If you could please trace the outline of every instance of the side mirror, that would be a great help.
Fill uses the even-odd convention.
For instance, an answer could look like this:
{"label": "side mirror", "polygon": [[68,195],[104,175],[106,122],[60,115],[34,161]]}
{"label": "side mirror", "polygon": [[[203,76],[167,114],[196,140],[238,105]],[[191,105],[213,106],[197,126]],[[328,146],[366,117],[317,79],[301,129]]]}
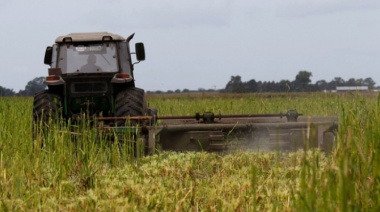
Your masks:
{"label": "side mirror", "polygon": [[144,61],[145,59],[145,53],[144,44],[142,43],[136,43],[135,45],[136,57],[138,61]]}
{"label": "side mirror", "polygon": [[52,61],[53,49],[53,47],[49,46],[46,48],[44,59],[44,64],[49,65],[51,65]]}

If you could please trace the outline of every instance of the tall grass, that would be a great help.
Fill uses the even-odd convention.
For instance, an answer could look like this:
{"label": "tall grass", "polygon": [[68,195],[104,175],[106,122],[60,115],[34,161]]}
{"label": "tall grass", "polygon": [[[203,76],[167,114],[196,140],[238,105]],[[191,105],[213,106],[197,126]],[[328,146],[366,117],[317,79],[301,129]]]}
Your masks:
{"label": "tall grass", "polygon": [[295,109],[305,115],[319,115],[323,116],[330,115],[337,115],[340,109],[339,104],[342,98],[346,101],[352,102],[352,96],[346,96],[332,95],[328,93],[309,93],[311,94],[293,95],[284,94],[280,95],[272,94],[258,94],[254,95],[246,94],[190,94],[184,94],[180,95],[176,94],[168,95],[151,95],[149,101],[150,106],[158,108],[160,114],[171,115],[193,115],[197,112],[205,112],[210,111],[215,113],[230,114],[238,114],[247,113],[251,114],[260,113],[275,113],[286,112],[291,109]]}
{"label": "tall grass", "polygon": [[380,162],[379,158],[380,142],[380,118],[379,114],[380,104],[380,95],[371,101],[365,98],[355,95],[353,101],[340,101],[339,128],[337,141],[335,150],[329,161],[329,165],[322,169],[318,165],[318,157],[316,156],[312,161],[304,160],[301,174],[300,191],[297,192],[295,206],[299,209],[317,210],[320,208],[331,210],[348,211],[378,211],[380,208],[379,196],[380,186]]}
{"label": "tall grass", "polygon": [[[29,208],[40,208],[41,204],[53,197],[60,199],[66,196],[71,197],[94,187],[97,173],[106,167],[118,167],[131,159],[129,152],[133,151],[127,142],[121,144],[117,142],[111,142],[100,135],[95,128],[90,127],[90,122],[84,121],[76,125],[63,124],[61,119],[53,120],[45,128],[41,122],[38,127],[44,130],[37,133],[32,131],[32,99],[10,98],[2,98],[0,104],[0,172],[3,179],[0,184],[2,207],[14,210]],[[132,140],[127,134],[124,140]],[[31,138],[34,132],[35,138]],[[69,188],[67,194],[65,188]]]}
{"label": "tall grass", "polygon": [[[184,153],[164,152],[151,156],[140,158],[130,157],[131,147],[126,143],[121,145],[99,135],[98,131],[85,122],[80,125],[63,125],[59,121],[51,124],[48,133],[32,139],[32,98],[0,98],[0,209],[5,210],[135,210],[183,211],[194,210],[219,211],[259,211],[266,210],[289,211],[293,210],[304,211],[348,211],[363,210],[378,211],[380,203],[380,167],[379,162],[380,138],[379,121],[380,97],[376,98],[352,94],[344,96],[325,94],[281,95],[204,95],[166,95],[148,96],[150,107],[158,107],[161,115],[192,115],[196,112],[214,111],[224,114],[253,113],[273,113],[284,112],[288,109],[296,109],[306,115],[339,115],[339,130],[334,151],[330,154],[315,151],[286,153],[276,152],[237,152],[225,155],[206,153]],[[135,139],[124,134],[126,141]]]}

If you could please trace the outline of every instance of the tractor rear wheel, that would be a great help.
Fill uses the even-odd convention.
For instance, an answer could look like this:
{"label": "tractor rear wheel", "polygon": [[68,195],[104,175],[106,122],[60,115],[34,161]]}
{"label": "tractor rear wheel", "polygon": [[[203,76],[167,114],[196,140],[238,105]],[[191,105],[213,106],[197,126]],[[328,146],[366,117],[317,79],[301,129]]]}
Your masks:
{"label": "tractor rear wheel", "polygon": [[[116,95],[115,102],[115,117],[141,116],[145,115],[146,110],[146,106],[145,93],[143,89],[131,87],[132,88],[127,88],[123,90]],[[140,132],[139,136],[135,133],[132,134],[134,142],[132,143],[133,149],[132,153],[136,158],[140,153],[137,140],[141,139],[143,147],[142,147],[145,154],[147,147],[147,140],[144,138],[147,136]],[[115,124],[118,126],[124,126],[129,125],[134,126],[139,124],[143,125],[143,122],[136,120],[117,120]],[[124,143],[123,139],[121,139],[121,144]]]}
{"label": "tractor rear wheel", "polygon": [[[145,115],[146,107],[145,93],[143,89],[137,88],[131,87],[133,88],[127,88],[123,90],[116,95],[115,102],[115,117],[141,116]],[[119,120],[115,123],[119,126],[124,126],[126,122],[125,120]],[[135,120],[131,120],[130,123],[131,125],[135,125],[139,122]]]}
{"label": "tractor rear wheel", "polygon": [[35,94],[34,98],[33,113],[33,139],[35,139],[37,135],[44,131],[45,128],[48,128],[50,123],[61,118],[62,106],[61,97],[47,90],[45,90]]}
{"label": "tractor rear wheel", "polygon": [[50,120],[52,120],[60,117],[61,115],[62,104],[61,103],[61,97],[48,91],[49,90],[45,90],[35,94],[34,98],[33,115],[33,119],[34,123],[38,124],[41,120],[44,124],[48,124]]}

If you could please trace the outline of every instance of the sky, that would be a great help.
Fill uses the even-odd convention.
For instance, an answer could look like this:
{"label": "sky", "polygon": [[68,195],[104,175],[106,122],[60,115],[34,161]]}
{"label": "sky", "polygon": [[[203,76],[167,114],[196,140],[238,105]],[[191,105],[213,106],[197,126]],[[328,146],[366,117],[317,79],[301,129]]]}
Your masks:
{"label": "sky", "polygon": [[135,32],[131,45],[133,49],[136,42],[145,42],[146,60],[135,65],[135,85],[149,91],[184,89],[223,89],[232,76],[240,75],[243,81],[255,80],[266,81],[294,80],[300,69],[312,72],[312,82],[320,80],[330,81],[336,77],[341,77],[346,80],[350,78],[364,78],[371,77],[380,86],[380,0],[273,0],[269,1],[255,0],[162,0],[158,1],[150,0],[133,1],[127,0],[67,0],[63,1],[43,0],[0,0],[0,86],[12,89],[17,92],[25,86],[33,78],[47,75],[48,66],[42,63],[46,47],[53,44],[56,37],[74,32],[98,32],[105,31],[119,34],[126,37]]}

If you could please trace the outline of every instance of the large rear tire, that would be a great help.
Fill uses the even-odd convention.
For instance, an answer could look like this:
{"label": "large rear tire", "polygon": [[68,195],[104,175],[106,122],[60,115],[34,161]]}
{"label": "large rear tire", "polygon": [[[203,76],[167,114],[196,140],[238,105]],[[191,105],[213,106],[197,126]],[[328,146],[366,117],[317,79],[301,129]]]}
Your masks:
{"label": "large rear tire", "polygon": [[53,119],[59,118],[61,115],[62,104],[61,101],[61,97],[55,94],[51,93],[47,90],[45,90],[35,94],[34,98],[33,113],[33,119],[34,123],[38,123],[41,121],[45,124],[49,123],[50,120]]}
{"label": "large rear tire", "polygon": [[34,123],[39,123],[41,120],[44,124],[48,124],[50,120],[54,119],[54,120],[60,117],[61,117],[61,112],[62,108],[61,97],[48,91],[49,90],[45,90],[35,94],[34,98],[33,113],[33,119]]}
{"label": "large rear tire", "polygon": [[[117,94],[115,100],[115,117],[141,116],[145,115],[146,107],[145,93],[143,89],[137,88],[126,88]],[[124,120],[119,120],[115,123],[119,126],[124,126],[127,122]],[[139,122],[135,120],[131,120],[130,123],[131,125],[135,125]]]}
{"label": "large rear tire", "polygon": [[34,98],[33,109],[33,141],[39,135],[45,131],[45,129],[48,129],[50,124],[54,121],[59,120],[62,116],[62,106],[61,97],[47,90],[45,90],[35,94]]}
{"label": "large rear tire", "polygon": [[[146,109],[146,105],[145,94],[144,90],[139,88],[131,87],[132,88],[127,88],[121,91],[116,95],[115,102],[115,117],[141,116],[145,115]],[[141,139],[144,151],[144,154],[146,154],[147,145],[144,133],[140,132],[139,135],[133,133],[133,138],[134,142],[132,144],[133,151],[132,153],[134,157],[138,157],[139,154],[140,156],[139,145],[137,141]],[[115,124],[118,126],[135,126],[140,124],[143,125],[143,121],[133,120],[117,120]],[[121,139],[122,142],[119,144],[127,144]]]}

